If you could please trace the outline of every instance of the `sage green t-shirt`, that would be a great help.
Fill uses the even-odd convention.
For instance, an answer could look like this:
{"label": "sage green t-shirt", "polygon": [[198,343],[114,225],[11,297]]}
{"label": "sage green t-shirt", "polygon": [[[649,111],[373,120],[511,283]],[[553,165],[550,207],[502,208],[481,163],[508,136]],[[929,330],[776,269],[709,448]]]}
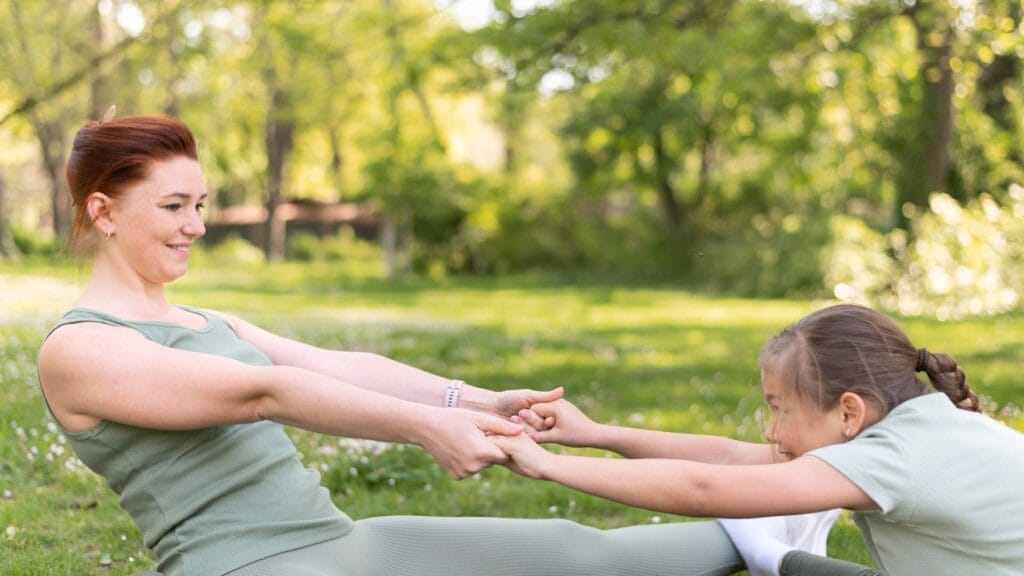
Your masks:
{"label": "sage green t-shirt", "polygon": [[1024,435],[986,416],[957,408],[944,393],[935,393],[905,401],[880,421],[846,443],[820,448],[810,452],[845,475],[878,505],[879,511],[854,513],[854,518],[879,568],[894,576],[932,576],[973,574],[991,576],[1024,575]]}
{"label": "sage green t-shirt", "polygon": [[[352,520],[334,506],[326,489],[321,486],[319,472],[302,467],[295,448],[279,424],[267,421],[183,431],[150,430],[104,421],[91,430],[79,433],[63,431],[71,448],[83,463],[102,477],[120,497],[119,504],[130,514],[158,561],[158,570],[166,576],[218,576],[254,561],[279,553],[342,536],[352,529]],[[187,309],[206,318],[206,326],[198,330],[170,323],[126,321],[97,311],[79,308],[65,314],[54,329],[72,323],[95,322],[137,330],[152,342],[173,348],[228,357],[252,365],[271,365],[269,357],[239,338],[227,321],[201,310]]]}

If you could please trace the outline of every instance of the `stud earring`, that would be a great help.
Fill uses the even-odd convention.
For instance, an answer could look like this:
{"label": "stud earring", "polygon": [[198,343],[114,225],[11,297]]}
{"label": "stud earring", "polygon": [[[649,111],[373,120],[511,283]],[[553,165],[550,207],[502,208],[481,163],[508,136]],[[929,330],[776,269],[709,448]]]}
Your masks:
{"label": "stud earring", "polygon": [[843,433],[845,438],[849,439],[853,437],[853,433],[851,429],[850,428],[846,428]]}

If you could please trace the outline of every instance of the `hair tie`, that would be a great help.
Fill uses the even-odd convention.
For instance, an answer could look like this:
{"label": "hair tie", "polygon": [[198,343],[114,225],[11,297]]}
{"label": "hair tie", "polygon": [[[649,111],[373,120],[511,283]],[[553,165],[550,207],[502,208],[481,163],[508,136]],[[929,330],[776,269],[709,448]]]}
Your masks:
{"label": "hair tie", "polygon": [[116,114],[116,105],[111,105],[107,110],[99,121],[100,124],[112,121]]}
{"label": "hair tie", "polygon": [[930,354],[925,348],[919,348],[917,351],[917,360],[915,368],[915,372],[927,371],[927,365]]}

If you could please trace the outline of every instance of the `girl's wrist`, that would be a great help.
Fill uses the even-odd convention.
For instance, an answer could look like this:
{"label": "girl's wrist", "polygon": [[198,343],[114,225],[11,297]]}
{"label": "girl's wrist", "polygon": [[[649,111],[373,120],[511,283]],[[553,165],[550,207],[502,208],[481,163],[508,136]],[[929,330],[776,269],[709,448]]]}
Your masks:
{"label": "girl's wrist", "polygon": [[620,451],[626,448],[622,443],[622,428],[618,426],[600,423],[594,423],[593,433],[590,436],[592,441],[588,446],[621,453]]}
{"label": "girl's wrist", "polygon": [[537,478],[542,480],[553,481],[559,481],[555,478],[558,476],[557,472],[559,468],[559,463],[565,456],[557,453],[544,450],[545,453],[543,457],[539,459],[536,468]]}

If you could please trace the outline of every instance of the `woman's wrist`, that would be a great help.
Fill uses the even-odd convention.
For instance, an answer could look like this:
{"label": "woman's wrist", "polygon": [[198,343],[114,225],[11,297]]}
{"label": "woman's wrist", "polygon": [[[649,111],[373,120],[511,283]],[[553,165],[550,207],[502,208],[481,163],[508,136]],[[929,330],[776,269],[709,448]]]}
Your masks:
{"label": "woman's wrist", "polygon": [[442,407],[447,408],[454,408],[459,407],[460,399],[465,385],[465,381],[454,379],[449,381],[444,393]]}
{"label": "woman's wrist", "polygon": [[497,405],[498,393],[494,391],[476,387],[463,382],[456,407],[464,408],[484,412],[497,412]]}

